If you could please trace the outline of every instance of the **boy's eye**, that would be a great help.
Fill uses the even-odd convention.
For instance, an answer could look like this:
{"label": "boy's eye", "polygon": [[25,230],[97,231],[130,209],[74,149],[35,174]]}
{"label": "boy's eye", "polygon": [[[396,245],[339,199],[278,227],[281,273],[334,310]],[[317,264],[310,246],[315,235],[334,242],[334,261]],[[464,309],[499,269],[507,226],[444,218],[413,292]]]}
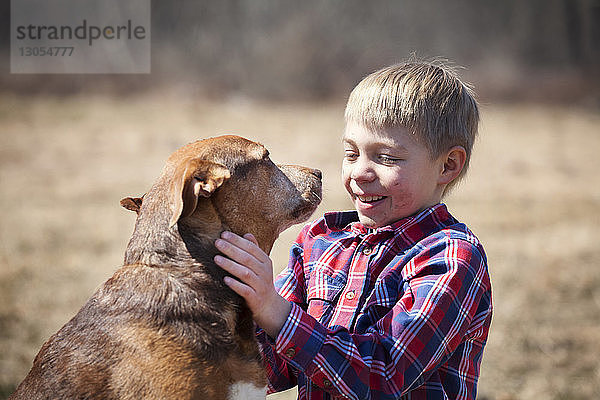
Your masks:
{"label": "boy's eye", "polygon": [[349,161],[352,161],[357,159],[358,155],[356,152],[348,150],[346,150],[344,156],[345,159]]}
{"label": "boy's eye", "polygon": [[401,160],[400,159],[395,157],[393,157],[386,155],[380,155],[379,158],[380,162],[384,164],[394,164]]}

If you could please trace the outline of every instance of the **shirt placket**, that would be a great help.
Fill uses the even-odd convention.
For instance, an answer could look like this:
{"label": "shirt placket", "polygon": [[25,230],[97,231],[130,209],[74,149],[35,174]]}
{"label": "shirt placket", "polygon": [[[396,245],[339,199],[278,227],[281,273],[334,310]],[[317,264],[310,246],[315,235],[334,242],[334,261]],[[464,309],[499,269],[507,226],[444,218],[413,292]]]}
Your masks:
{"label": "shirt placket", "polygon": [[359,305],[363,295],[365,283],[368,282],[368,268],[370,256],[374,251],[374,246],[365,237],[358,245],[354,253],[349,271],[347,283],[341,294],[338,304],[338,315],[336,324],[344,326],[351,330],[355,322],[358,312]]}

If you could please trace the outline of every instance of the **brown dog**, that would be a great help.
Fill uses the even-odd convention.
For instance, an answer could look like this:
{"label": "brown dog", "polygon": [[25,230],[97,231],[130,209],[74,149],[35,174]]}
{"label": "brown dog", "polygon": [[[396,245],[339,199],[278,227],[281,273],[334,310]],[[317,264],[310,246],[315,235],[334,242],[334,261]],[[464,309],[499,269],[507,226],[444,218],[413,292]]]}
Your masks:
{"label": "brown dog", "polygon": [[260,396],[265,397],[265,379],[254,335],[252,316],[244,301],[223,283],[224,272],[212,261],[217,252],[213,243],[223,230],[230,230],[238,234],[253,233],[263,251],[268,253],[279,233],[289,226],[308,218],[320,201],[321,175],[319,171],[297,166],[277,166],[269,159],[267,150],[260,144],[235,136],[224,136],[195,142],[181,148],[170,156],[160,177],[143,198],[127,198],[120,201],[123,206],[138,213],[134,232],[125,254],[125,264],[96,292],[73,318],[44,344],[34,361],[32,369],[10,399],[209,399],[250,398],[240,391],[244,383],[259,390]]}

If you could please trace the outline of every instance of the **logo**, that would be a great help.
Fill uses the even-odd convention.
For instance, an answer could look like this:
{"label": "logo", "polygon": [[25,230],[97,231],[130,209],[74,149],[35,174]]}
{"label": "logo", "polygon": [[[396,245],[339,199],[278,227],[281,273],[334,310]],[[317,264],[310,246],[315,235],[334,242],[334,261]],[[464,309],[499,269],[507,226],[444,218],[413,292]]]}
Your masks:
{"label": "logo", "polygon": [[11,0],[11,73],[150,73],[150,0]]}

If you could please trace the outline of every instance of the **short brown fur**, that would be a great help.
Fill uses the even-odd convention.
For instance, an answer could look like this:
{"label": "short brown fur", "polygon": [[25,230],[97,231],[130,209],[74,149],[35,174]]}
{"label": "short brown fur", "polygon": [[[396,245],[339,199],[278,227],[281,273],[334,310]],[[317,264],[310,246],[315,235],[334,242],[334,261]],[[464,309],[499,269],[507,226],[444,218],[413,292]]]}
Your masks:
{"label": "short brown fur", "polygon": [[253,233],[264,251],[269,252],[275,239],[282,230],[309,217],[320,201],[321,181],[319,171],[297,166],[277,166],[270,161],[267,150],[260,144],[235,136],[222,136],[192,143],[181,148],[170,156],[160,177],[144,197],[123,199],[120,205],[138,214],[135,229],[125,254],[125,265],[100,287],[74,317],[45,343],[36,357],[31,370],[10,399],[192,399],[221,400],[227,398],[229,386],[236,382],[248,382],[260,387],[266,384],[254,335],[254,327],[251,314],[243,300],[223,284],[224,272],[212,261],[217,252],[213,242],[225,229],[240,234]]}

